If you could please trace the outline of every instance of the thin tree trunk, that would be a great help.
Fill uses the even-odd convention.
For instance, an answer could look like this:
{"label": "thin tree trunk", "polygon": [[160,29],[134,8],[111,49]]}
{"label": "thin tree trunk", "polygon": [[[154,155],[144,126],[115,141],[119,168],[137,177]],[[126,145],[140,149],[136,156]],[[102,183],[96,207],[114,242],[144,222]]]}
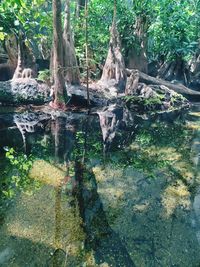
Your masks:
{"label": "thin tree trunk", "polygon": [[54,105],[51,107],[58,108],[64,108],[65,105],[67,101],[67,96],[64,78],[63,77],[63,42],[62,33],[61,12],[61,0],[53,0],[52,4],[53,12],[53,75],[54,83],[53,87],[54,91],[54,101],[52,105]]}
{"label": "thin tree trunk", "polygon": [[85,34],[86,50],[86,68],[87,74],[86,81],[87,97],[88,106],[90,105],[89,88],[89,67],[88,50],[88,0],[85,0]]}
{"label": "thin tree trunk", "polygon": [[86,0],[77,0],[76,3],[76,8],[75,13],[77,18],[81,17],[80,16],[81,9],[82,11],[84,9]]}
{"label": "thin tree trunk", "polygon": [[23,34],[19,33],[18,46],[18,55],[17,66],[13,76],[13,80],[16,79],[21,78],[22,76],[22,72],[25,66],[24,59],[23,41],[22,35]]}

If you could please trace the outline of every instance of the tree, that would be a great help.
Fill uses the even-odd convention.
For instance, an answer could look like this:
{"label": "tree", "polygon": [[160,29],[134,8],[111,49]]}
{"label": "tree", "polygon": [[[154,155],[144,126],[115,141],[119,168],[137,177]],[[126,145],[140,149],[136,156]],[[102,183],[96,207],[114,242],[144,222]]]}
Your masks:
{"label": "tree", "polygon": [[54,100],[52,104],[51,102],[51,106],[55,108],[64,108],[66,103],[67,103],[67,95],[64,78],[63,75],[63,40],[62,33],[61,12],[61,0],[53,0],[52,2],[53,16],[53,65],[53,77],[54,85],[53,83],[54,96]]}
{"label": "tree", "polygon": [[74,43],[72,36],[71,26],[70,19],[70,0],[66,0],[65,14],[64,21],[63,41],[63,63],[64,71],[65,81],[71,84],[80,84],[80,75],[76,57]]}
{"label": "tree", "polygon": [[147,38],[147,27],[148,22],[147,21],[147,17],[144,12],[144,14],[138,15],[136,19],[134,32],[135,40],[134,45],[129,47],[128,54],[128,68],[133,69],[137,69],[145,73],[149,72],[148,71],[148,67],[147,48],[148,41]]}
{"label": "tree", "polygon": [[154,18],[149,28],[149,54],[151,59],[155,59],[160,61],[161,67],[158,72],[158,76],[168,80],[178,80],[184,82],[186,85],[188,81],[187,67],[187,63],[192,56],[198,44],[197,41],[199,37],[198,29],[199,21],[199,1],[181,0],[178,1],[172,0],[173,1],[166,0],[155,2],[154,8],[155,8]]}
{"label": "tree", "polygon": [[114,10],[113,21],[112,26],[110,32],[110,40],[108,53],[106,61],[103,69],[103,73],[101,78],[101,82],[108,85],[109,87],[109,83],[113,81],[115,82],[114,86],[118,87],[118,91],[122,93],[125,89],[126,85],[126,78],[127,80],[126,74],[125,65],[123,56],[121,52],[121,44],[119,36],[119,33],[117,29],[116,16],[116,12],[117,4],[116,0],[114,0]]}
{"label": "tree", "polygon": [[37,71],[35,58],[31,50],[26,43],[25,40],[23,33],[20,31],[19,30],[18,37],[18,51],[17,66],[14,73],[13,77],[13,81],[14,79],[23,78],[33,78],[37,76]]}
{"label": "tree", "polygon": [[84,9],[86,0],[76,0],[76,10],[75,8],[76,17],[79,17],[80,16],[80,12]]}

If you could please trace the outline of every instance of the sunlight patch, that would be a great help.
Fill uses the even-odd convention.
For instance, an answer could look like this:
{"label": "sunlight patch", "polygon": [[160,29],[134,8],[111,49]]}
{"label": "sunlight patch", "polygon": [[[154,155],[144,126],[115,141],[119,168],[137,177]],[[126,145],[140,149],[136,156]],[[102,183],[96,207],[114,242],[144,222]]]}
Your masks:
{"label": "sunlight patch", "polygon": [[191,204],[190,199],[190,192],[189,192],[187,187],[180,181],[177,181],[177,183],[173,185],[171,185],[166,188],[162,197],[162,204],[165,209],[166,213],[165,215],[166,217],[170,217],[175,211],[177,207],[181,207],[186,210],[189,210]]}
{"label": "sunlight patch", "polygon": [[51,185],[55,187],[60,186],[66,175],[66,171],[65,173],[62,169],[55,166],[43,160],[37,160],[35,161],[34,161],[33,165],[29,173],[29,177],[33,179],[38,180],[45,184]]}

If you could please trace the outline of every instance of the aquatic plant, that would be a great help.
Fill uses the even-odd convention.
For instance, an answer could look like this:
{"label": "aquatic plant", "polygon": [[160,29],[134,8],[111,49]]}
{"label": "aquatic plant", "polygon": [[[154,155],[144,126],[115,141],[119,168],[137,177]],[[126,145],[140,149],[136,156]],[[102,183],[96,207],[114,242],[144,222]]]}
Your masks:
{"label": "aquatic plant", "polygon": [[[32,192],[33,181],[29,178],[28,174],[30,169],[31,168],[33,163],[33,159],[32,155],[28,156],[26,154],[15,151],[14,148],[4,148],[7,150],[6,153],[6,158],[8,161],[7,169],[6,170],[3,177],[2,186],[3,190],[2,191],[4,195],[6,198],[10,198],[14,197],[17,193],[17,192],[22,191],[31,194]],[[40,187],[40,183],[34,183],[34,188]]]}

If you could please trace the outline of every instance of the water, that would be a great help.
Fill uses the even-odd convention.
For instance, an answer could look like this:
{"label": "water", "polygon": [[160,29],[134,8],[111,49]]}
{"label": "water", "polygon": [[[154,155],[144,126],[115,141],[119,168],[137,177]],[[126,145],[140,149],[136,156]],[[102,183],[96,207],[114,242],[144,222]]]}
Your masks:
{"label": "water", "polygon": [[67,113],[65,117],[59,117],[38,112],[15,112],[1,111],[0,116],[0,243],[0,266],[24,267],[38,266],[69,267],[84,266],[123,266],[182,266],[200,266],[200,181],[199,166],[200,144],[200,106],[196,105],[187,116],[173,121],[155,119],[147,120],[145,116],[136,116],[113,106],[95,115]]}

